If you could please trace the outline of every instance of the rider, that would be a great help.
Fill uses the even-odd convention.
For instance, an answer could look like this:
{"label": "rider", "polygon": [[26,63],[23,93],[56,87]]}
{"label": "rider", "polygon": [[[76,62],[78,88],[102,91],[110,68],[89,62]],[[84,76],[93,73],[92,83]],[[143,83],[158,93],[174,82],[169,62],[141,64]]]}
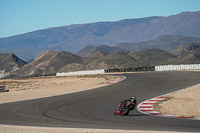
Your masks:
{"label": "rider", "polygon": [[123,101],[119,104],[116,113],[115,111],[115,115],[122,115],[122,111],[127,107],[130,109],[128,110],[133,110],[135,107],[137,103],[136,96],[135,98],[134,96],[130,98]]}

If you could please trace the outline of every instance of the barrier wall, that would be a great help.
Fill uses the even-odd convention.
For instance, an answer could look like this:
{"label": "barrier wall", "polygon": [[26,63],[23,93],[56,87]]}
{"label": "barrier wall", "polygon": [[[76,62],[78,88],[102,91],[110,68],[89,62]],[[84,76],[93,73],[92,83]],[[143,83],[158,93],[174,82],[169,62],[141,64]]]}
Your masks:
{"label": "barrier wall", "polygon": [[139,67],[133,68],[135,67],[124,68],[120,68],[106,69],[94,70],[82,71],[70,72],[56,73],[56,76],[65,76],[80,75],[97,74],[107,73],[118,72],[134,72],[151,71],[171,71],[188,70],[200,70],[200,64],[190,64],[186,65],[171,65],[155,66],[143,67]]}
{"label": "barrier wall", "polygon": [[155,71],[171,71],[186,70],[200,70],[200,64],[189,64],[187,65],[167,65],[159,66],[155,66]]}
{"label": "barrier wall", "polygon": [[99,69],[101,70],[96,70],[82,71],[70,72],[56,73],[56,76],[68,76],[77,75],[81,75],[94,74],[100,74],[105,73],[104,69]]}
{"label": "barrier wall", "polygon": [[118,68],[108,69],[94,70],[82,71],[70,72],[56,73],[56,76],[65,76],[80,75],[95,74],[109,73],[118,72],[135,72],[150,71],[155,71],[155,67],[153,66],[149,66],[151,67],[139,67],[133,68],[135,67],[123,68]]}
{"label": "barrier wall", "polygon": [[147,67],[136,67],[122,68],[117,68],[109,69],[105,69],[105,73],[120,72],[135,72],[150,71],[155,71],[155,67],[153,66],[149,66]]}

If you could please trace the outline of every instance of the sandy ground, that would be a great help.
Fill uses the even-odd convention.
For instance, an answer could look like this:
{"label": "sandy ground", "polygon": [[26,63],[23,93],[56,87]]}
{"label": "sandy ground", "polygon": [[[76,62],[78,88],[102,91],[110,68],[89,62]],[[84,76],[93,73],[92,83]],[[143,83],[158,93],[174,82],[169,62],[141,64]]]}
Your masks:
{"label": "sandy ground", "polygon": [[[138,130],[132,131],[134,130],[120,130],[104,129],[92,129],[76,128],[78,129],[72,128],[51,128],[39,127],[34,127],[12,126],[0,125],[0,133],[160,133],[161,131],[150,131]],[[161,132],[164,133],[173,133],[173,132],[163,131]],[[175,133],[182,133],[180,132],[174,132]]]}
{"label": "sandy ground", "polygon": [[7,88],[5,89],[9,89],[9,92],[0,93],[0,103],[4,103],[9,102],[26,100],[52,96],[58,95],[71,93],[90,89],[104,86],[109,84],[109,82],[117,78],[117,77],[113,76],[97,75],[98,76],[93,75],[91,76],[83,76],[63,77],[49,77],[35,78],[12,80],[13,79],[0,80],[0,86],[4,85]]}
{"label": "sandy ground", "polygon": [[166,114],[179,115],[177,116],[189,117],[200,118],[200,84],[192,87],[190,87],[186,89],[176,92],[173,94],[168,95],[167,97],[168,98],[163,101],[159,102],[156,105],[155,103],[154,109],[162,113]]}

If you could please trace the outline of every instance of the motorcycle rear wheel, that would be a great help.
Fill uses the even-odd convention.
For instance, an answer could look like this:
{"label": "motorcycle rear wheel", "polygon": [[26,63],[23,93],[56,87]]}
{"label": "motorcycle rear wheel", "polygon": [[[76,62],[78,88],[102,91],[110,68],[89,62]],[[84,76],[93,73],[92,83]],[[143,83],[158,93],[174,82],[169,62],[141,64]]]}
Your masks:
{"label": "motorcycle rear wheel", "polygon": [[121,115],[123,116],[128,115],[130,110],[129,109],[125,109],[122,113],[121,111]]}

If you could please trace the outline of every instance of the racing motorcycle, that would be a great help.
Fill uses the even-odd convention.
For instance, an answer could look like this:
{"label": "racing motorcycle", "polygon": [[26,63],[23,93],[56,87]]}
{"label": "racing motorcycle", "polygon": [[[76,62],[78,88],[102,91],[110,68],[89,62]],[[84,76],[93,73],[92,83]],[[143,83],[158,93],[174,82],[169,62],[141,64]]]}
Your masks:
{"label": "racing motorcycle", "polygon": [[116,112],[114,112],[115,115],[119,115],[123,116],[128,115],[130,111],[134,109],[137,103],[136,99],[134,98],[136,97],[133,97],[127,100],[125,100],[119,104]]}

